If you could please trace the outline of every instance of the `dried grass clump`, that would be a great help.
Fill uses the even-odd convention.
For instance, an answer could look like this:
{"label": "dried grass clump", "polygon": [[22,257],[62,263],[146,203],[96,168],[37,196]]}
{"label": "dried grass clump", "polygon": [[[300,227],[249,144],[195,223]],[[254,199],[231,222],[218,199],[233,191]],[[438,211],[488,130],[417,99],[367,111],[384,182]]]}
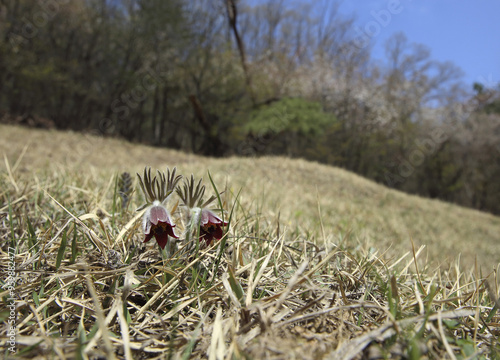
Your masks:
{"label": "dried grass clump", "polygon": [[[352,235],[285,227],[279,217],[228,190],[224,194],[226,207],[230,214],[230,230],[221,241],[206,249],[181,241],[173,253],[164,258],[152,242],[144,244],[140,228],[141,213],[132,212],[142,201],[140,193],[121,189],[119,178],[94,170],[78,174],[67,173],[63,170],[21,177],[7,161],[7,171],[0,174],[0,259],[3,272],[8,264],[8,246],[15,247],[17,276],[15,291],[16,300],[17,358],[151,359],[220,358],[289,359],[416,358],[499,358],[500,348],[497,339],[500,333],[497,273],[482,274],[476,269],[466,273],[457,266],[449,270],[419,269],[416,261],[423,247],[388,262],[381,254],[353,247]],[[3,290],[0,312],[5,327],[7,292]],[[5,334],[2,327],[2,352],[9,357]]]}

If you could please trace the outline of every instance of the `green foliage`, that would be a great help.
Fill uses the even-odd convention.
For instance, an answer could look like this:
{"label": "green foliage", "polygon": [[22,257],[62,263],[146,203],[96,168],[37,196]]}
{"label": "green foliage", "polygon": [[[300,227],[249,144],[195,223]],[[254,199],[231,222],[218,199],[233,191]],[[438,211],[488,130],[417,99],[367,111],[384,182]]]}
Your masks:
{"label": "green foliage", "polygon": [[262,105],[256,109],[252,110],[241,126],[240,131],[244,139],[243,143],[251,149],[250,153],[263,154],[286,154],[291,156],[304,157],[312,159],[320,159],[323,149],[321,140],[325,138],[325,134],[338,130],[338,122],[333,114],[324,111],[320,103],[306,100],[302,98],[284,98],[269,104]]}
{"label": "green foliage", "polygon": [[484,111],[488,114],[500,114],[500,100],[496,100],[489,103],[484,107]]}
{"label": "green foliage", "polygon": [[284,98],[270,104],[262,106],[251,112],[248,122],[244,126],[244,130],[249,133],[264,135],[274,135],[284,133],[296,133],[305,136],[316,136],[322,132],[331,124],[335,121],[335,117],[331,114],[324,112],[320,103],[308,101],[301,98]]}

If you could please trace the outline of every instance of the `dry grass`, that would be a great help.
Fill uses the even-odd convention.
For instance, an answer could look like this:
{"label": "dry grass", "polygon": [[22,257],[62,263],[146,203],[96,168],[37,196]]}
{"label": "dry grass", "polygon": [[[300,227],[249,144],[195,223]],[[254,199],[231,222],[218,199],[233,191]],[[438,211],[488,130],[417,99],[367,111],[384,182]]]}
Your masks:
{"label": "dry grass", "polygon": [[[457,261],[467,269],[473,268],[477,262],[483,272],[488,273],[495,270],[500,260],[500,217],[434,200],[425,199],[391,190],[344,170],[299,160],[280,158],[236,158],[218,159],[204,158],[175,151],[130,144],[123,141],[67,132],[42,131],[0,124],[0,156],[5,154],[13,166],[21,153],[25,152],[17,170],[18,177],[33,178],[33,172],[40,174],[67,172],[69,177],[82,176],[82,172],[98,172],[108,179],[113,175],[126,171],[133,174],[147,165],[157,168],[177,166],[182,172],[204,177],[209,169],[221,184],[228,183],[234,191],[241,189],[243,198],[259,207],[267,215],[280,215],[280,222],[291,228],[299,227],[314,232],[315,237],[321,237],[319,224],[320,218],[326,232],[330,234],[352,233],[356,244],[366,248],[370,247],[385,254],[386,258],[398,258],[403,254],[412,250],[412,240],[417,248],[425,244],[425,251],[422,258],[434,266],[443,268],[454,267]],[[0,160],[0,171],[6,171],[4,162]],[[318,204],[322,213],[319,217]]]}
{"label": "dry grass", "polygon": [[[267,358],[271,359],[316,358],[336,359],[341,358],[498,358],[500,326],[498,307],[499,281],[493,267],[498,258],[499,218],[435,201],[424,200],[392,191],[341,170],[297,160],[279,159],[207,159],[174,152],[79,135],[31,130],[0,125],[1,149],[7,160],[0,171],[1,267],[6,271],[9,245],[16,248],[17,358]],[[209,169],[219,189],[228,185],[223,200],[231,218],[230,229],[221,245],[197,251],[181,240],[176,253],[163,257],[154,244],[142,244],[139,215],[133,211],[143,201],[139,192],[132,194],[129,205],[122,209],[116,178],[123,171],[134,173],[147,165],[160,168],[177,165],[181,173],[206,176]],[[0,306],[3,352],[9,357],[6,333],[8,292],[4,289]],[[77,150],[83,141],[96,145],[85,152]],[[445,266],[439,271],[434,267],[437,263]],[[29,142],[21,161],[16,162]],[[455,256],[462,252],[462,262]]]}

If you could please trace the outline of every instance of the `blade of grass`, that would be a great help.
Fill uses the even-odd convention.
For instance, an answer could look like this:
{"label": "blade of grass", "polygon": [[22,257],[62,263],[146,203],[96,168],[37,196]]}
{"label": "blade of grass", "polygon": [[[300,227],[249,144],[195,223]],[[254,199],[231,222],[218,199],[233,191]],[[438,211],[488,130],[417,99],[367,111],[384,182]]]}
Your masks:
{"label": "blade of grass", "polygon": [[65,230],[62,235],[62,237],[59,249],[57,255],[56,259],[56,263],[55,268],[56,266],[56,271],[58,270],[61,264],[62,260],[63,259],[67,243],[67,231]]}
{"label": "blade of grass", "polygon": [[69,215],[73,218],[78,225],[82,227],[87,237],[101,253],[107,260],[107,253],[105,250],[106,247],[102,240],[98,237],[92,229],[91,229],[76,216],[74,215],[61,204],[47,192],[45,191],[46,195],[60,207]]}
{"label": "blade of grass", "polygon": [[73,229],[72,227],[73,233],[73,237],[71,247],[71,255],[70,264],[71,264],[75,263],[78,253],[77,234],[76,227],[73,223]]}
{"label": "blade of grass", "polygon": [[34,252],[38,251],[38,248],[34,245],[36,245],[36,233],[34,228],[28,216],[26,216],[26,220],[28,228],[28,245],[31,250],[32,248]]}
{"label": "blade of grass", "polygon": [[201,328],[209,314],[211,314],[215,306],[216,305],[212,305],[210,309],[205,314],[201,320],[200,320],[195,329],[192,333],[191,337],[183,353],[182,354],[181,359],[185,360],[189,359],[195,346],[200,334]]}
{"label": "blade of grass", "polygon": [[[347,342],[323,358],[331,360],[340,359],[350,360],[357,356],[367,345],[374,341],[381,342],[397,333],[394,329],[403,328],[411,324],[424,320],[426,315],[420,315],[413,317],[404,319],[394,322],[389,322],[374,330],[370,331]],[[451,319],[470,316],[475,314],[474,309],[456,309],[429,316],[428,320],[433,321],[440,319]]]}
{"label": "blade of grass", "polygon": [[97,317],[97,322],[105,347],[108,359],[116,359],[113,349],[113,347],[109,337],[108,328],[107,328],[103,310],[101,306],[101,303],[98,296],[93,283],[90,278],[90,276],[85,276],[87,287],[93,301],[95,310]]}
{"label": "blade of grass", "polygon": [[133,358],[130,345],[129,326],[129,315],[127,309],[127,314],[125,314],[126,304],[121,298],[117,298],[117,311],[119,322],[120,328],[120,332],[123,342],[123,347],[126,360],[132,360]]}
{"label": "blade of grass", "polygon": [[12,171],[6,154],[4,152],[4,160],[8,175],[8,177],[10,181],[14,187],[15,188],[15,192],[18,193],[20,191],[18,186],[13,176],[13,171]]}
{"label": "blade of grass", "polygon": [[9,218],[9,222],[11,237],[11,247],[16,249],[16,253],[18,248],[15,240],[15,232],[13,216],[13,210],[12,206],[9,195],[8,197],[8,204]]}
{"label": "blade of grass", "polygon": [[116,205],[116,201],[118,194],[118,184],[119,176],[117,173],[115,176],[114,192],[113,195],[112,210],[112,214],[111,225],[114,230],[115,227],[115,223]]}

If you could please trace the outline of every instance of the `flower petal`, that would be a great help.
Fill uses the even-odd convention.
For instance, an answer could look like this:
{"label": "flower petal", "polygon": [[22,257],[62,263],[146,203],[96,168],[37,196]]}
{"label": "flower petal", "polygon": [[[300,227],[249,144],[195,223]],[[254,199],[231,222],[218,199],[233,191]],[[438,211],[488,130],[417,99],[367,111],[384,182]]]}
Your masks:
{"label": "flower petal", "polygon": [[166,230],[168,235],[175,238],[179,238],[180,237],[176,235],[174,231],[174,227],[177,225],[169,225],[171,226],[167,226]]}
{"label": "flower petal", "polygon": [[203,226],[204,226],[208,224],[210,217],[210,211],[207,209],[203,209],[201,210],[200,225]]}
{"label": "flower petal", "polygon": [[220,224],[227,225],[227,222],[224,221],[219,217],[212,211],[206,208],[203,208],[201,214],[201,218],[200,225],[203,226],[210,224],[218,225]]}
{"label": "flower petal", "polygon": [[216,226],[216,228],[212,231],[213,237],[214,237],[219,240],[222,238],[223,234],[223,232],[221,226]]}
{"label": "flower petal", "polygon": [[146,235],[150,234],[151,230],[151,225],[152,225],[150,221],[145,217],[144,216],[143,222],[143,226],[144,234]]}
{"label": "flower petal", "polygon": [[143,242],[145,243],[149,241],[153,236],[153,234],[145,234],[146,236],[145,235],[145,240]]}
{"label": "flower petal", "polygon": [[152,206],[150,209],[149,215],[149,219],[148,219],[151,223],[155,225],[159,222],[164,222],[170,224],[172,223],[168,212],[166,208],[160,205],[156,205],[158,206]]}
{"label": "flower petal", "polygon": [[164,249],[165,247],[168,242],[168,233],[166,232],[164,232],[160,234],[155,234],[155,239],[156,237],[157,242],[161,249]]}

